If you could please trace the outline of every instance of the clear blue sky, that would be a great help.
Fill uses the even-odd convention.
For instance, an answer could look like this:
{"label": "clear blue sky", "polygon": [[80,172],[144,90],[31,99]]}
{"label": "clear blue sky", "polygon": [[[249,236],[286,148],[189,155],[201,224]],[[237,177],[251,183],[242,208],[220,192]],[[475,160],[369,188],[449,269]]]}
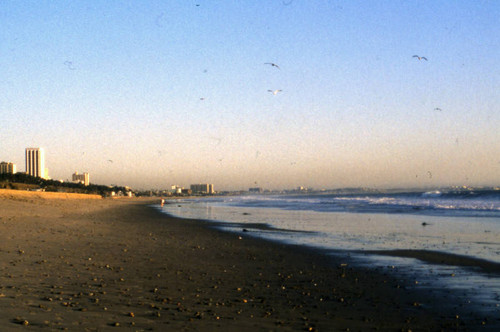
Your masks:
{"label": "clear blue sky", "polygon": [[[52,179],[69,179],[74,171],[89,172],[93,183],[128,185],[137,188],[165,188],[172,184],[213,183],[217,190],[245,189],[255,186],[273,189],[294,187],[335,188],[350,186],[385,187],[427,187],[447,185],[500,185],[500,1],[331,1],[279,0],[245,1],[162,1],[0,1],[0,160],[15,162],[23,172],[25,147],[43,147],[46,151],[46,163]],[[267,65],[267,61],[278,64],[280,69]],[[414,55],[425,56],[429,61],[416,59]],[[268,90],[283,90],[274,96]]]}

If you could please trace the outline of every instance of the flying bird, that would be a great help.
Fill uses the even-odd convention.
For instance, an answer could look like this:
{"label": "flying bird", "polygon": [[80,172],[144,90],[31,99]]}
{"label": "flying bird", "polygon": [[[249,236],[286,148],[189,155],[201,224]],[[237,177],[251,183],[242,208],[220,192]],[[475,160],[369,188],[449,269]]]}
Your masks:
{"label": "flying bird", "polygon": [[442,109],[438,108],[434,108],[435,111],[442,111]]}
{"label": "flying bird", "polygon": [[163,27],[162,23],[163,19],[164,13],[162,13],[156,17],[156,21],[155,22],[158,27]]}
{"label": "flying bird", "polygon": [[222,140],[223,139],[219,137],[209,136],[211,137],[207,137],[210,138],[212,140],[218,141],[217,142],[217,144],[220,144]]}
{"label": "flying bird", "polygon": [[268,92],[270,92],[274,95],[278,95],[276,94],[283,91],[281,90],[268,90]]}
{"label": "flying bird", "polygon": [[67,68],[71,70],[75,70],[76,69],[73,65],[73,62],[71,61],[66,61],[65,60],[64,65],[68,67]]}
{"label": "flying bird", "polygon": [[263,64],[267,64],[277,68],[277,69],[281,69],[280,68],[277,64],[273,63],[265,63]]}
{"label": "flying bird", "polygon": [[416,55],[414,55],[413,58],[415,58],[415,57],[419,59],[417,60],[422,60],[422,59],[427,61],[427,58],[422,56],[423,57]]}

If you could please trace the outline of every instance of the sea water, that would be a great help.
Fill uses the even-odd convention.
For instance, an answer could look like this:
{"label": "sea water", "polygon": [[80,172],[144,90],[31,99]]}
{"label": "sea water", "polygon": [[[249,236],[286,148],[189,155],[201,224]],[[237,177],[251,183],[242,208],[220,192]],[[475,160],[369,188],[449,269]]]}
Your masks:
{"label": "sea water", "polygon": [[[479,266],[480,260],[486,260],[500,265],[500,190],[463,190],[389,193],[254,195],[212,197],[180,200],[162,207],[164,212],[180,217],[213,221],[215,226],[247,236],[255,236],[281,242],[318,248],[331,254],[343,256],[353,264],[367,265],[381,269],[388,269],[408,279],[419,279],[418,287],[435,287],[447,289],[461,296],[462,305],[468,305],[486,316],[500,317],[500,272],[485,272]],[[401,250],[425,250],[463,256],[471,259],[472,266],[460,267],[449,264],[432,264],[413,258],[404,258],[374,254],[375,251]],[[474,260],[479,260],[475,267]]]}

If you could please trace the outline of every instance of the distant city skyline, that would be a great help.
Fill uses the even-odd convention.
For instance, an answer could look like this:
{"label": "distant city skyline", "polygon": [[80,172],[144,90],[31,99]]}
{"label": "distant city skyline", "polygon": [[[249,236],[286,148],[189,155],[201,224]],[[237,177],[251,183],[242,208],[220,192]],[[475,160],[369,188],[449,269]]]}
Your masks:
{"label": "distant city skyline", "polygon": [[[48,169],[41,166],[45,166],[45,149],[38,147],[36,148],[25,148],[25,159],[26,171],[22,173],[32,176],[48,179]],[[364,186],[352,187],[333,187],[329,188],[323,187],[307,187],[299,186],[297,187],[270,188],[254,187],[233,189],[229,191],[247,191],[251,192],[280,191],[301,192],[329,190],[337,190],[370,189],[377,189],[377,187],[368,187]],[[139,187],[134,190],[149,190],[151,189],[169,191],[175,194],[179,194],[187,190],[191,193],[215,194],[214,184],[204,184],[189,184],[190,189],[185,189],[184,186],[172,185],[166,185],[162,187],[157,186],[149,188]],[[90,185],[90,175],[87,171],[81,174],[77,171],[72,174],[71,180],[56,179],[59,181],[66,182],[79,182],[86,186]],[[16,163],[2,161],[0,164],[0,174],[7,173],[13,174],[18,173]],[[409,189],[424,188],[427,187],[400,187],[396,186],[394,187],[384,187],[378,189],[401,189],[405,188]],[[447,187],[466,188],[470,186],[454,185],[444,185],[442,186],[434,186],[437,188]],[[475,187],[488,187],[499,188],[500,186],[493,184],[488,185],[479,185]],[[428,170],[427,177],[432,178],[432,173]],[[39,175],[41,169],[44,169],[43,176]],[[125,184],[112,184],[126,186]],[[111,159],[107,161],[113,162]]]}
{"label": "distant city skyline", "polygon": [[385,188],[500,185],[500,61],[500,2],[488,1],[365,2],[357,0],[294,1],[284,6],[283,1],[211,2],[170,1],[164,2],[42,2],[8,1],[0,2],[0,114],[0,160],[16,162],[19,171],[24,163],[23,151],[28,145],[46,148],[46,164],[52,179],[68,179],[75,170],[90,172],[94,183],[124,185],[139,189],[166,188],[172,184],[213,183],[218,190],[244,190],[257,187],[266,189],[370,187]]}

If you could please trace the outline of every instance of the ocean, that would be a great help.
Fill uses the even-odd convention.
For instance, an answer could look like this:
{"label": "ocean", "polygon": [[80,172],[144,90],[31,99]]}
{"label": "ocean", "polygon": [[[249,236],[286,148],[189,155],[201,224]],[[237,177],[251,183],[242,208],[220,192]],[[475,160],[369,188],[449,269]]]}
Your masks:
{"label": "ocean", "polygon": [[[462,307],[484,317],[500,317],[500,190],[449,189],[445,190],[378,193],[370,192],[352,193],[256,195],[220,196],[178,200],[163,207],[161,211],[178,217],[213,221],[214,226],[243,236],[254,236],[284,243],[313,247],[322,250],[326,254],[339,256],[351,264],[375,268],[408,280],[415,280],[415,287],[426,287],[444,290],[456,296]],[[434,261],[428,260],[424,254],[430,253]],[[456,257],[465,264],[457,263]]]}

